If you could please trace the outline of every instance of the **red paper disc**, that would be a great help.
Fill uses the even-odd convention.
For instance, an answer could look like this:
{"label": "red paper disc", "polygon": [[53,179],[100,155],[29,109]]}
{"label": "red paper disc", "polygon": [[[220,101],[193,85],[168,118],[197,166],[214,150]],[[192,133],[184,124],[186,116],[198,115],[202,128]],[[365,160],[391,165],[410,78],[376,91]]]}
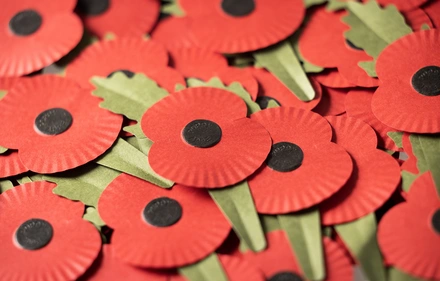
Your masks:
{"label": "red paper disc", "polygon": [[[280,230],[267,233],[267,249],[258,253],[248,251],[243,254],[244,258],[251,263],[257,265],[259,269],[263,271],[266,280],[268,280],[275,275],[282,272],[288,272],[296,274],[300,277],[303,275],[295,255],[284,232]],[[326,268],[326,277],[323,281],[349,281],[353,280],[353,269],[348,258],[341,247],[336,243],[327,238],[324,238],[324,249]]]}
{"label": "red paper disc", "polygon": [[440,2],[438,1],[430,1],[425,5],[424,4],[423,9],[428,15],[435,27],[438,28],[440,27]]}
{"label": "red paper disc", "polygon": [[294,107],[307,110],[312,110],[320,101],[322,97],[322,89],[320,85],[313,79],[309,79],[316,93],[315,97],[312,101],[306,102],[302,101],[295,96],[281,81],[272,74],[264,69],[253,68],[249,68],[249,70],[257,81],[258,81],[259,89],[258,97],[264,97],[273,99],[281,106]]}
{"label": "red paper disc", "polygon": [[379,225],[378,232],[378,241],[383,255],[388,262],[408,274],[429,280],[440,280],[440,267],[438,266],[440,258],[440,236],[433,226],[433,215],[440,210],[440,201],[430,171],[417,178],[412,185],[408,195],[407,202],[398,205],[385,214]]}
{"label": "red paper disc", "polygon": [[[58,60],[72,50],[80,41],[83,31],[82,25],[80,19],[76,16],[72,12],[75,1],[68,0],[64,1],[56,1],[64,3],[55,3],[52,1],[44,0],[38,1],[25,0],[21,1],[8,1],[2,4],[0,11],[0,26],[4,27],[0,29],[0,76],[20,76],[31,73],[51,64]],[[27,35],[17,35],[9,29],[9,23],[14,16],[25,10],[32,10],[40,16],[41,20],[41,24],[34,32]]]}
{"label": "red paper disc", "polygon": [[109,7],[101,13],[96,15],[86,15],[79,11],[82,16],[86,28],[101,38],[107,33],[111,33],[119,37],[122,36],[132,36],[139,37],[148,33],[154,26],[158,18],[160,11],[160,1],[156,0],[109,0]]}
{"label": "red paper disc", "polygon": [[[231,228],[228,222],[205,190],[196,189],[179,185],[175,185],[172,189],[164,189],[126,174],[121,174],[105,189],[98,202],[98,210],[103,220],[114,230],[111,241],[115,256],[125,262],[136,266],[156,268],[171,268],[190,264],[202,259],[214,251],[227,237]],[[153,200],[161,197],[167,197],[179,202],[182,211],[180,219],[173,225],[165,227],[157,227],[146,222],[143,213],[147,205]]]}
{"label": "red paper disc", "polygon": [[290,142],[300,147],[304,155],[301,165],[295,170],[288,172],[280,172],[269,167],[266,163],[254,174],[248,180],[258,213],[269,214],[283,214],[301,210],[315,205],[328,198],[339,190],[347,181],[351,174],[353,164],[349,155],[342,147],[330,142],[332,135],[331,127],[325,119],[315,113],[299,109],[282,107],[263,110],[252,115],[251,119],[261,123],[269,132],[275,145],[280,142]]}
{"label": "red paper disc", "polygon": [[337,68],[332,68],[330,69],[325,69],[323,72],[313,75],[313,78],[317,80],[321,85],[332,88],[346,88],[355,87],[355,85],[350,83],[346,78],[341,75]]}
{"label": "red paper disc", "polygon": [[365,123],[357,119],[348,117],[337,117],[331,116],[326,118],[329,122],[333,129],[335,142],[345,148],[352,158],[354,164],[353,169],[353,173],[348,182],[334,195],[319,205],[322,212],[322,223],[325,225],[332,225],[346,223],[357,219],[374,212],[380,207],[389,199],[396,189],[400,181],[400,167],[397,161],[391,156],[385,152],[376,149],[377,145],[377,138],[373,129]]}
{"label": "red paper disc", "polygon": [[[40,173],[53,173],[63,171],[77,167],[95,159],[112,146],[120,131],[123,118],[98,107],[100,100],[90,95],[89,91],[82,89],[74,82],[58,76],[44,75],[22,80],[0,101],[0,119],[9,121],[0,123],[0,145],[13,149],[17,149],[22,162],[29,170]],[[38,116],[45,111],[53,108],[60,108],[69,112],[73,120],[70,126],[63,132],[57,135],[46,135],[39,133],[35,127],[35,123]]]}
{"label": "red paper disc", "polygon": [[188,25],[188,18],[184,17],[176,17],[170,16],[159,21],[159,22],[152,32],[151,37],[153,40],[162,44],[168,49],[179,48],[190,48],[196,46],[195,40]]}
{"label": "red paper disc", "polygon": [[335,116],[343,114],[345,111],[345,100],[349,91],[349,89],[342,88],[342,89],[322,87],[322,98],[318,105],[312,110],[322,116]]}
{"label": "red paper disc", "polygon": [[14,151],[6,151],[5,153],[1,154],[0,155],[0,178],[5,178],[11,176],[17,175],[25,172],[28,171],[28,170],[21,161],[18,155],[18,152]]}
{"label": "red paper disc", "polygon": [[437,73],[428,71],[424,74],[419,74],[427,67],[433,66],[438,68],[440,65],[440,56],[436,55],[440,52],[440,31],[433,28],[433,30],[422,31],[416,32],[401,38],[393,43],[383,50],[377,61],[376,69],[378,76],[381,81],[381,85],[377,90],[373,96],[372,103],[372,110],[375,116],[383,123],[400,131],[422,133],[435,133],[440,132],[440,95],[436,94],[430,96],[419,93],[413,86],[413,78],[422,76],[421,78],[430,73]]}
{"label": "red paper disc", "polygon": [[[305,9],[302,0],[279,0],[275,6],[272,0],[255,0],[255,6],[253,10],[245,16],[232,16],[225,12],[221,7],[222,0],[187,0],[180,3],[184,9],[187,15],[190,28],[199,46],[221,53],[240,53],[257,50],[275,44],[291,35],[300,25],[304,17]],[[194,13],[190,12],[197,9]]]}
{"label": "red paper disc", "polygon": [[[242,99],[233,93],[218,88],[197,87],[187,89],[166,97],[148,109],[142,118],[141,125],[144,132],[154,143],[149,153],[149,161],[155,172],[175,182],[190,186],[204,188],[218,188],[235,184],[245,179],[257,170],[266,158],[270,150],[271,140],[266,130],[256,122],[246,118],[247,108]],[[216,123],[222,130],[220,141],[213,146],[206,148],[201,148],[189,145],[182,137],[182,131],[190,122],[202,119]],[[165,124],[163,120],[169,120]]]}
{"label": "red paper disc", "polygon": [[400,11],[408,11],[413,10],[427,2],[429,1],[427,0],[378,0],[377,2],[383,6],[393,5],[397,7]]}
{"label": "red paper disc", "polygon": [[404,15],[407,24],[411,26],[411,27],[414,31],[418,31],[421,30],[424,25],[428,25],[432,30],[433,27],[432,22],[430,18],[425,11],[419,8],[416,8],[416,9],[401,13]]}
{"label": "red paper disc", "polygon": [[[17,186],[0,194],[0,205],[2,210],[0,217],[2,224],[0,251],[0,261],[2,265],[0,269],[0,275],[2,280],[46,280],[50,281],[69,280],[75,280],[86,271],[98,255],[101,247],[101,237],[95,227],[90,223],[81,218],[85,207],[80,203],[75,203],[51,193],[56,184],[40,181]],[[48,244],[37,250],[27,250],[22,248],[16,240],[16,231],[22,224],[31,219],[43,219],[52,226],[53,234]]]}

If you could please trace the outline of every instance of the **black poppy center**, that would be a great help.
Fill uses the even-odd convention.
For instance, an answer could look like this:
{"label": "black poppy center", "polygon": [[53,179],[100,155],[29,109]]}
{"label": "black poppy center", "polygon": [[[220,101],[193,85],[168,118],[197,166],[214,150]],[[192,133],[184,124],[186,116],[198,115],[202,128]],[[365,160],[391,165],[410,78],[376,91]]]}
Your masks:
{"label": "black poppy center", "polygon": [[132,78],[135,74],[135,73],[129,70],[123,69],[119,69],[121,70],[116,70],[111,73],[107,76],[107,78],[111,78],[114,74],[118,72],[122,72],[122,73],[129,78]]}
{"label": "black poppy center", "polygon": [[270,281],[303,281],[303,278],[297,274],[292,272],[284,271],[286,272],[281,272],[277,273],[267,280]]}
{"label": "black poppy center", "polygon": [[255,7],[255,1],[253,0],[223,0],[221,4],[221,7],[224,12],[229,15],[235,17],[241,17],[246,16],[250,14],[254,11]]}
{"label": "black poppy center", "polygon": [[200,119],[192,121],[185,126],[182,132],[183,139],[190,145],[195,147],[202,148],[206,148],[211,147],[217,144],[221,139],[222,135],[222,131],[219,125],[214,122],[208,120]]}
{"label": "black poppy center", "polygon": [[350,40],[346,39],[346,42],[347,44],[351,49],[363,51],[363,49],[358,47],[351,42]]}
{"label": "black poppy center", "polygon": [[43,134],[48,135],[56,135],[60,134],[64,132],[71,126],[73,119],[71,114],[67,110],[60,108],[53,108],[44,111],[37,116],[35,120],[35,126],[38,131]]}
{"label": "black poppy center", "polygon": [[27,36],[32,34],[37,31],[40,27],[42,23],[42,18],[40,14],[36,11],[31,9],[21,11],[14,15],[9,22],[9,26],[11,31],[16,35],[21,36]]}
{"label": "black poppy center", "polygon": [[426,96],[436,96],[440,95],[440,67],[436,66],[428,66],[422,68],[415,73],[412,78],[412,85],[415,90],[419,93]]}
{"label": "black poppy center", "polygon": [[182,208],[179,202],[173,199],[166,197],[160,197],[149,202],[143,211],[143,215],[146,222],[153,226],[160,227],[167,227],[173,225],[179,221],[182,216]]}
{"label": "black poppy center", "polygon": [[81,14],[92,16],[97,15],[99,15],[103,13],[108,9],[110,4],[110,0],[78,0],[77,8]]}
{"label": "black poppy center", "polygon": [[267,96],[260,96],[258,97],[257,97],[256,101],[259,105],[261,109],[266,109],[268,106],[270,101],[274,101],[279,105],[281,105],[282,104],[275,99],[271,97]]}
{"label": "black poppy center", "polygon": [[273,145],[267,160],[267,165],[272,169],[281,172],[289,172],[295,170],[301,166],[304,156],[302,149],[297,145],[293,143],[287,142],[280,142]]}
{"label": "black poppy center", "polygon": [[26,221],[20,225],[16,232],[16,240],[19,245],[24,249],[29,250],[36,250],[41,248],[47,245],[51,240],[53,236],[53,229],[50,223],[44,220],[40,219],[31,219]]}
{"label": "black poppy center", "polygon": [[434,214],[432,218],[432,225],[434,229],[437,233],[438,234],[440,235],[440,209],[438,209]]}

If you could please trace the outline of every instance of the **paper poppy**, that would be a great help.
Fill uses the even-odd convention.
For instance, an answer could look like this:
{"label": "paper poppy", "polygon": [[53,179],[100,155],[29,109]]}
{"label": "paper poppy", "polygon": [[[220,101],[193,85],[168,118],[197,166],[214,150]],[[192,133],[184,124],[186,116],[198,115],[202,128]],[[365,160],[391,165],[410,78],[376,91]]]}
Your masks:
{"label": "paper poppy", "polygon": [[22,79],[26,79],[25,78],[11,77],[0,77],[0,99],[4,97],[9,90],[12,89],[15,84]]}
{"label": "paper poppy", "polygon": [[430,18],[425,11],[419,8],[416,8],[416,9],[405,12],[402,13],[404,17],[407,24],[415,31],[421,30],[424,25],[428,25],[428,27],[433,28],[432,22]]}
{"label": "paper poppy", "polygon": [[302,0],[279,0],[275,6],[271,0],[226,1],[218,0],[186,0],[178,2],[184,9],[188,18],[188,25],[199,46],[208,49],[221,53],[241,53],[256,50],[270,46],[283,40],[292,34],[300,25],[304,17],[305,12],[305,8]]}
{"label": "paper poppy", "polygon": [[396,130],[384,124],[377,119],[373,113],[371,107],[371,102],[374,94],[374,90],[370,89],[352,89],[347,95],[345,102],[345,108],[348,116],[357,118],[363,121],[369,125],[374,129],[377,134],[378,138],[378,145],[379,147],[394,151],[399,151],[400,149],[396,145],[392,139],[388,135],[389,132],[395,132]]}
{"label": "paper poppy", "polygon": [[440,132],[440,78],[440,44],[440,31],[435,29],[412,33],[399,39],[384,49],[378,58],[376,66],[376,70],[381,83],[372,98],[372,110],[375,116],[383,123],[400,131],[422,133],[433,133]]}
{"label": "paper poppy", "polygon": [[427,0],[377,0],[377,2],[383,6],[393,5],[397,7],[398,10],[403,11],[408,11],[413,10],[427,2],[429,1]]}
{"label": "paper poppy", "polygon": [[98,255],[101,247],[101,238],[95,227],[81,218],[84,211],[84,205],[64,199],[51,193],[56,184],[40,181],[17,186],[0,194],[0,205],[2,210],[0,217],[2,224],[0,251],[0,260],[2,264],[0,268],[0,276],[2,280],[74,280],[84,273]]}
{"label": "paper poppy", "polygon": [[190,186],[204,188],[219,188],[235,184],[245,179],[259,168],[266,158],[270,150],[271,142],[269,134],[260,124],[246,117],[247,107],[243,100],[235,94],[221,89],[205,87],[198,87],[184,90],[165,97],[146,111],[141,120],[141,126],[146,136],[154,142],[149,153],[149,161],[151,166],[156,173],[175,182]]}
{"label": "paper poppy", "polygon": [[341,146],[331,143],[332,131],[328,122],[322,117],[315,113],[295,108],[279,107],[264,110],[251,115],[251,119],[261,123],[269,132],[273,141],[272,149],[267,160],[259,170],[248,179],[249,186],[258,212],[265,214],[283,214],[301,210],[315,205],[328,198],[339,190],[347,181],[351,174],[353,165],[350,156]]}
{"label": "paper poppy", "polygon": [[383,151],[377,150],[377,138],[373,129],[365,123],[357,119],[343,116],[340,117],[330,116],[326,118],[333,129],[335,143],[344,147],[353,159],[353,172],[347,183],[334,195],[319,205],[322,212],[322,223],[325,225],[332,225],[346,223],[357,219],[374,212],[379,208],[389,199],[396,189],[400,181],[400,167],[397,161],[390,155]]}
{"label": "paper poppy", "polygon": [[341,18],[347,15],[347,11],[333,12],[326,11],[325,6],[317,9],[313,10],[310,20],[306,24],[299,40],[299,46],[301,53],[307,61],[320,66],[328,68],[337,68],[341,75],[351,83],[358,86],[367,87],[373,87],[378,85],[377,79],[370,77],[363,69],[358,66],[359,62],[373,60],[363,50],[359,50],[345,39],[344,34],[350,27],[342,22]]}
{"label": "paper poppy", "polygon": [[439,28],[440,26],[440,1],[429,1],[427,4],[422,7],[425,12],[427,13],[431,20],[433,24],[436,28]]}
{"label": "paper poppy", "polygon": [[188,25],[188,17],[178,17],[170,16],[160,20],[157,25],[154,29],[151,34],[151,38],[155,41],[160,43],[166,47],[167,49],[180,48],[196,47],[195,40]]}
{"label": "paper poppy", "polygon": [[114,230],[111,241],[115,256],[125,262],[136,266],[156,268],[170,268],[190,264],[202,259],[213,252],[227,237],[231,228],[229,223],[206,191],[178,185],[169,190],[160,188],[152,184],[123,173],[115,179],[104,191],[98,202],[98,210],[103,220]]}
{"label": "paper poppy", "polygon": [[173,92],[176,84],[186,84],[184,78],[176,71],[167,67],[168,61],[168,54],[164,47],[150,40],[145,40],[141,38],[133,38],[131,37],[97,42],[86,49],[70,64],[66,67],[66,77],[76,80],[79,83],[85,88],[89,89],[93,87],[89,80],[94,76],[101,76],[105,77],[110,76],[117,71],[123,71],[129,78],[136,73],[142,73],[154,80],[162,87],[166,88],[168,91]]}
{"label": "paper poppy", "polygon": [[101,254],[92,266],[78,281],[100,281],[119,280],[142,281],[146,280],[151,281],[169,281],[168,274],[163,272],[148,270],[131,266],[123,262],[116,257],[113,250],[113,246],[110,244],[103,245]]}
{"label": "paper poppy", "polygon": [[[246,260],[255,265],[262,270],[267,280],[305,280],[301,269],[294,253],[284,232],[280,230],[267,233],[267,247],[264,251],[256,253],[249,251],[245,252],[243,256]],[[337,243],[332,241],[328,238],[324,238],[324,247],[326,270],[326,277],[323,281],[349,281],[353,280],[353,270],[349,258],[345,255],[344,251]]]}
{"label": "paper poppy", "polygon": [[101,38],[107,33],[112,33],[119,37],[122,36],[135,36],[139,37],[148,33],[154,26],[159,16],[160,10],[160,1],[156,0],[132,0],[128,1],[124,0],[78,0],[77,9],[78,13],[80,14],[87,29]]}
{"label": "paper poppy", "polygon": [[90,95],[89,91],[83,89],[73,81],[58,76],[44,75],[22,80],[16,84],[0,102],[0,119],[5,121],[0,123],[0,145],[9,148],[18,150],[19,157],[23,163],[29,170],[40,173],[54,173],[74,168],[93,160],[110,148],[116,139],[121,128],[122,117],[99,108],[99,99]]}
{"label": "paper poppy", "polygon": [[[265,281],[264,277],[262,273],[256,266],[241,258],[236,257],[232,256],[222,255],[218,255],[219,260],[227,276],[229,281],[241,281],[245,280],[260,281]],[[171,276],[169,281],[189,281],[184,277],[177,274]]]}
{"label": "paper poppy", "polygon": [[18,155],[17,151],[8,150],[0,155],[0,178],[5,178],[11,176],[17,175],[25,172],[28,171],[28,170],[21,161]]}
{"label": "paper poppy", "polygon": [[322,116],[336,116],[345,113],[345,100],[350,89],[344,88],[331,88],[322,86],[322,96],[321,100],[318,105],[312,110]]}
{"label": "paper poppy", "polygon": [[313,109],[320,102],[322,95],[322,89],[320,85],[313,79],[309,79],[316,93],[315,97],[312,101],[308,102],[301,101],[297,96],[293,93],[277,78],[272,74],[266,70],[261,68],[249,68],[248,71],[250,71],[256,80],[258,81],[259,89],[257,101],[262,109],[266,108],[270,100],[275,100],[280,106],[293,107],[309,110]]}
{"label": "paper poppy", "polygon": [[411,275],[430,280],[440,280],[440,269],[439,265],[440,257],[440,200],[438,195],[430,171],[418,177],[412,185],[407,198],[407,202],[399,204],[385,214],[379,225],[378,232],[378,241],[383,254],[386,260],[391,264],[401,270]]}
{"label": "paper poppy", "polygon": [[21,0],[3,2],[0,11],[0,43],[0,76],[20,76],[31,73],[53,63],[71,51],[80,41],[83,31],[82,25],[80,20],[77,16],[73,14],[73,8],[75,1],[71,0],[53,2],[49,0],[34,1],[30,0]]}
{"label": "paper poppy", "polygon": [[321,84],[321,85],[332,88],[348,88],[357,86],[351,83],[344,77],[340,74],[337,68],[329,68],[327,69],[326,69],[320,73],[313,75],[313,78]]}

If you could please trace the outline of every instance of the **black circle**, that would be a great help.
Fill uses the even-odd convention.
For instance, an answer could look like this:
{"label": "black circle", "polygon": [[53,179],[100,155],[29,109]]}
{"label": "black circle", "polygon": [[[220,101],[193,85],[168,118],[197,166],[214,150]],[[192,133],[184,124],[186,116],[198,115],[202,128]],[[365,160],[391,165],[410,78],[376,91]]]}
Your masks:
{"label": "black circle", "polygon": [[432,225],[435,231],[440,235],[440,209],[438,209],[434,214],[432,218]]}
{"label": "black circle", "polygon": [[9,27],[12,32],[16,35],[21,36],[27,36],[32,34],[36,32],[40,27],[42,23],[42,17],[37,11],[30,9],[24,10],[19,12],[13,16],[9,22]]}
{"label": "black circle", "polygon": [[255,7],[255,1],[253,0],[223,0],[221,4],[221,7],[224,12],[231,16],[235,17],[239,17],[246,16],[250,14],[254,11]]}
{"label": "black circle", "polygon": [[281,172],[289,172],[295,170],[301,166],[304,156],[302,149],[297,145],[293,143],[287,142],[280,142],[273,145],[267,160],[267,165],[274,170]]}
{"label": "black circle", "polygon": [[207,120],[202,119],[198,119],[192,121],[185,126],[182,132],[183,139],[190,145],[195,147],[202,148],[208,148],[213,146],[217,144],[221,139],[222,135],[222,131],[219,125],[214,122]]}
{"label": "black circle", "polygon": [[166,197],[160,197],[149,202],[143,211],[143,215],[146,221],[151,225],[158,227],[167,227],[173,225],[179,221],[182,216],[182,208],[179,202],[173,199]]}
{"label": "black circle", "polygon": [[282,104],[275,99],[271,97],[267,96],[261,96],[257,97],[256,101],[259,105],[261,109],[265,109],[267,108],[270,101],[275,101],[278,105],[282,106],[280,105]]}
{"label": "black circle", "polygon": [[284,271],[282,272],[276,273],[276,274],[271,277],[270,277],[268,281],[303,281],[303,278],[297,274],[292,272]]}
{"label": "black circle", "polygon": [[111,73],[107,76],[107,78],[111,78],[116,72],[121,72],[127,76],[128,78],[132,78],[135,74],[135,73],[129,70],[122,69],[120,70],[116,70]]}
{"label": "black circle", "polygon": [[41,248],[47,245],[51,240],[53,236],[53,229],[50,223],[44,220],[40,219],[31,219],[26,221],[20,225],[16,232],[16,240],[19,245],[23,248],[27,250],[36,250]]}
{"label": "black circle", "polygon": [[346,39],[346,42],[347,44],[351,49],[363,51],[363,49],[358,47],[351,42],[350,40]]}
{"label": "black circle", "polygon": [[110,4],[110,0],[78,0],[77,8],[80,14],[91,16],[99,15],[105,12],[109,8]]}
{"label": "black circle", "polygon": [[60,108],[53,108],[44,111],[39,114],[35,120],[35,126],[37,130],[43,134],[48,135],[57,135],[62,133],[66,131],[71,125],[73,120],[71,114],[67,110]]}
{"label": "black circle", "polygon": [[440,67],[436,66],[428,66],[422,68],[415,73],[412,78],[412,85],[415,90],[419,93],[426,96],[436,96],[440,95]]}

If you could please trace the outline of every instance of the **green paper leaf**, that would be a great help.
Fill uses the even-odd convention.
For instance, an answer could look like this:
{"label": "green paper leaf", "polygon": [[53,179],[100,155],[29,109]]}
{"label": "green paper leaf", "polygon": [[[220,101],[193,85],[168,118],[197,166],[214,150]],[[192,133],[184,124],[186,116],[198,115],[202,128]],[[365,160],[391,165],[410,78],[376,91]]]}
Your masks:
{"label": "green paper leaf", "polygon": [[210,189],[209,192],[213,199],[231,223],[235,231],[242,241],[243,240],[250,249],[257,252],[266,248],[266,241],[263,229],[260,222],[250,190],[247,182],[245,181],[234,186],[220,189]]}
{"label": "green paper leaf", "polygon": [[184,267],[178,269],[179,273],[184,276],[185,276],[187,280],[192,281],[228,281],[228,278],[216,254],[215,253],[210,255],[204,259],[194,264]]}
{"label": "green paper leaf", "polygon": [[0,180],[0,194],[14,187],[12,182],[8,180]]}
{"label": "green paper leaf", "polygon": [[137,123],[137,124],[124,127],[123,130],[130,133],[134,135],[137,143],[135,147],[146,155],[148,155],[150,149],[153,143],[151,140],[146,137],[141,128],[140,123]]}
{"label": "green paper leaf", "polygon": [[409,192],[411,186],[416,179],[417,179],[418,175],[410,173],[411,172],[406,171],[402,171],[401,173],[402,181],[402,190],[406,191],[404,192]]}
{"label": "green paper leaf", "polygon": [[0,90],[0,99],[2,99],[7,93],[7,91],[5,90]]}
{"label": "green paper leaf", "polygon": [[30,177],[26,176],[22,176],[24,177],[17,179],[17,182],[21,185],[28,183],[34,182],[33,181]]}
{"label": "green paper leaf", "polygon": [[360,61],[362,62],[358,62],[358,66],[362,68],[370,77],[377,77],[376,68],[375,70],[376,61]]}
{"label": "green paper leaf", "polygon": [[8,149],[4,147],[0,146],[0,154],[1,154],[5,153]]}
{"label": "green paper leaf", "polygon": [[305,275],[308,280],[324,280],[326,275],[324,255],[322,241],[320,214],[318,209],[312,209],[307,211],[277,216],[281,227],[286,233],[299,263]]}
{"label": "green paper leaf", "polygon": [[91,81],[96,86],[96,90],[93,91],[93,95],[103,98],[105,100],[100,103],[100,107],[104,108],[114,113],[123,115],[132,120],[140,121],[144,112],[150,107],[157,102],[168,95],[168,92],[164,89],[159,87],[155,81],[148,78],[143,74],[139,73],[134,75],[132,78],[128,78],[124,73],[119,72],[114,74],[111,78],[107,78],[93,77]]}
{"label": "green paper leaf", "polygon": [[425,23],[423,24],[422,25],[420,30],[423,30],[421,31],[426,30],[430,30],[431,29],[429,25]]}
{"label": "green paper leaf", "polygon": [[302,66],[288,40],[271,47],[255,52],[254,56],[258,63],[263,66],[271,72],[294,94],[302,101],[309,101],[315,99],[315,92],[302,67]]}
{"label": "green paper leaf", "polygon": [[132,175],[164,188],[169,188],[174,184],[173,182],[160,176],[153,171],[148,161],[148,157],[140,151],[122,139],[120,137],[113,146],[104,154],[95,160],[96,163],[103,166]]}
{"label": "green paper leaf", "polygon": [[248,113],[249,115],[253,113],[257,112],[261,110],[258,103],[254,102],[249,94],[243,87],[239,82],[234,82],[227,86],[217,77],[213,77],[207,82],[202,81],[198,79],[193,78],[187,79],[187,83],[189,87],[211,87],[223,89],[234,93],[244,100],[248,108]]}
{"label": "green paper leaf", "polygon": [[274,100],[269,100],[268,104],[266,108],[273,108],[281,106]]}
{"label": "green paper leaf", "polygon": [[369,280],[380,281],[386,281],[386,274],[382,258],[376,238],[377,226],[375,215],[373,213],[349,223],[337,225],[335,227],[336,231],[350,251],[356,258]]}
{"label": "green paper leaf", "polygon": [[388,281],[429,281],[419,278],[418,278],[408,275],[405,273],[396,268],[390,268],[388,271]]}
{"label": "green paper leaf", "polygon": [[161,8],[161,12],[165,14],[168,14],[177,17],[181,17],[185,16],[185,13],[178,3],[178,2],[179,1],[175,0],[170,1],[170,2],[162,4]]}
{"label": "green paper leaf", "polygon": [[97,210],[93,207],[87,207],[86,210],[85,214],[83,215],[83,219],[84,219],[90,222],[95,225],[98,229],[101,229],[101,227],[105,226],[105,223],[101,218]]}
{"label": "green paper leaf", "polygon": [[235,54],[233,55],[227,55],[230,65],[237,67],[242,68],[246,67],[251,66],[254,64],[255,60],[253,57],[246,54]]}
{"label": "green paper leaf", "polygon": [[398,148],[403,148],[402,137],[403,139],[403,133],[401,132],[388,132],[387,135],[391,138]]}
{"label": "green paper leaf", "polygon": [[331,11],[337,11],[343,9],[345,9],[347,5],[347,1],[332,0],[328,0],[328,3],[326,7],[326,10]]}
{"label": "green paper leaf", "polygon": [[281,227],[278,220],[278,217],[274,215],[260,215],[260,220],[265,233],[267,233],[278,230],[281,230]]}
{"label": "green paper leaf", "polygon": [[326,0],[304,0],[305,7],[308,8],[314,5],[317,5],[322,4],[328,1]]}
{"label": "green paper leaf", "polygon": [[74,201],[79,201],[87,205],[96,207],[100,196],[104,190],[120,173],[120,172],[92,163],[90,163],[73,170],[52,175],[44,175],[43,179],[57,184],[57,187],[53,189],[53,193]]}

